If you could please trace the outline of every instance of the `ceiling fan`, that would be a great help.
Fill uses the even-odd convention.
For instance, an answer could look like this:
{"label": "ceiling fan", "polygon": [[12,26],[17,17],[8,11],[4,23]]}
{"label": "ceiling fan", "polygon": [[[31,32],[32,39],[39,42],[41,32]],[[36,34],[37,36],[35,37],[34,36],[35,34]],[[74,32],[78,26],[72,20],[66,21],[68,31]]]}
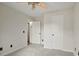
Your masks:
{"label": "ceiling fan", "polygon": [[37,6],[44,10],[45,8],[46,10],[47,6],[44,2],[28,2],[28,5],[32,5],[32,10],[36,8]]}

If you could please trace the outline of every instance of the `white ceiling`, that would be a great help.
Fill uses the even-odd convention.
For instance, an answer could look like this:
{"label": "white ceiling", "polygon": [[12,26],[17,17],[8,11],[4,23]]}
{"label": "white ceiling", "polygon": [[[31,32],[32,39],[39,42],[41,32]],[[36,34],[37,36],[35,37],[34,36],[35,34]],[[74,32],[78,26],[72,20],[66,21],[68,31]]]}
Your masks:
{"label": "white ceiling", "polygon": [[30,16],[39,16],[44,13],[51,11],[60,10],[60,9],[72,7],[74,4],[73,2],[45,2],[47,6],[48,7],[44,10],[40,10],[42,9],[37,8],[33,10],[32,11],[31,5],[28,6],[27,2],[4,2],[3,4],[7,5],[8,6],[18,10],[19,11],[24,13]]}

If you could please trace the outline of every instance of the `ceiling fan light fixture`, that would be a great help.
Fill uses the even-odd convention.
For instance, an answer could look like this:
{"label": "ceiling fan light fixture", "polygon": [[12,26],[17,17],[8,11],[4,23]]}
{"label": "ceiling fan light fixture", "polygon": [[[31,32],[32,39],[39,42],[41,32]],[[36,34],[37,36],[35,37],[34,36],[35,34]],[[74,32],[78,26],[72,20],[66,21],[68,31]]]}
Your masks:
{"label": "ceiling fan light fixture", "polygon": [[42,2],[28,2],[28,5],[32,5],[32,7],[33,11],[36,7],[37,6],[41,8],[42,9],[46,9],[46,4]]}
{"label": "ceiling fan light fixture", "polygon": [[32,9],[36,9],[34,8],[36,7],[34,3],[32,3]]}

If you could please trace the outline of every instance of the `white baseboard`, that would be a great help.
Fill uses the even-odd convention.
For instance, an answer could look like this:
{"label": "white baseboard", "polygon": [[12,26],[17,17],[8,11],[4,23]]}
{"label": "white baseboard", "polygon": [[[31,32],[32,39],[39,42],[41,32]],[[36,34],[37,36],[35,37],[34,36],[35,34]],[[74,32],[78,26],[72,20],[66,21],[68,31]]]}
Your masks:
{"label": "white baseboard", "polygon": [[16,51],[22,49],[26,47],[27,46],[24,46],[19,48],[6,52],[1,54],[0,56],[4,56]]}
{"label": "white baseboard", "polygon": [[[25,45],[24,47],[22,47],[15,49],[11,51],[5,52],[7,53],[2,53],[1,56],[4,56],[16,51],[22,49],[26,47]],[[71,52],[75,55],[73,56],[79,56],[74,53],[76,52],[72,50],[62,49],[56,49],[54,50],[59,50],[67,52]]]}
{"label": "white baseboard", "polygon": [[69,50],[61,49],[62,51],[71,52],[72,52],[74,56],[78,56],[79,55],[75,52],[77,51]]}
{"label": "white baseboard", "polygon": [[60,49],[60,50],[68,52],[70,52],[74,53],[74,51],[72,50]]}
{"label": "white baseboard", "polygon": [[[74,56],[76,56],[74,53],[76,52],[72,50],[63,49],[57,48],[58,49],[54,48],[52,49],[59,50],[67,52],[72,52]],[[44,48],[45,48],[45,47],[44,46]],[[47,49],[48,49],[48,48],[47,47]],[[51,49],[51,48],[50,47],[50,49]]]}

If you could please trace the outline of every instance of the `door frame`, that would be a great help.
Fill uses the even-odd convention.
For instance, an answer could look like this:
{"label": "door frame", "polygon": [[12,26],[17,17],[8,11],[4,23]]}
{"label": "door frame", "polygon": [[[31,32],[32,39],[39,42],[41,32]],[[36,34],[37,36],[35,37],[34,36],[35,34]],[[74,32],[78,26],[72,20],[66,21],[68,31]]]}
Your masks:
{"label": "door frame", "polygon": [[[27,43],[28,45],[32,43],[30,42],[31,40],[31,36],[30,38],[31,34],[31,30],[32,24],[34,22],[39,22],[41,21],[32,21],[28,22],[28,33],[27,37],[28,35]],[[40,38],[40,43],[42,46],[41,41],[41,25],[40,27],[40,34],[39,32]],[[40,24],[41,24],[42,23],[40,23]]]}

